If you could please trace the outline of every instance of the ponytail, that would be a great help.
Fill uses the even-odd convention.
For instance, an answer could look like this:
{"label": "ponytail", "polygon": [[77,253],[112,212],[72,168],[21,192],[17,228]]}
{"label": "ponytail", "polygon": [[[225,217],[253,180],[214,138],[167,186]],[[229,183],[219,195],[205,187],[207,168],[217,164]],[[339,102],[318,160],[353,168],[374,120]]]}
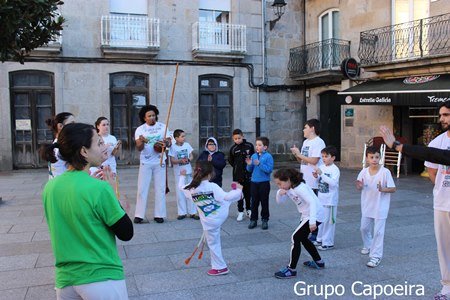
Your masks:
{"label": "ponytail", "polygon": [[189,184],[183,189],[187,190],[194,189],[198,187],[204,179],[210,175],[213,175],[214,173],[213,167],[211,162],[207,161],[197,161],[196,164],[193,175],[193,178],[190,184]]}
{"label": "ponytail", "polygon": [[63,124],[65,120],[71,116],[73,116],[73,114],[68,112],[62,112],[51,118],[46,119],[45,122],[49,128],[53,131],[53,132],[55,136],[58,132],[58,125],[59,123]]}
{"label": "ponytail", "polygon": [[59,148],[59,144],[58,143],[55,143],[51,144],[42,144],[40,147],[39,153],[42,160],[47,161],[52,163],[56,163],[57,161],[54,150],[55,148]]}

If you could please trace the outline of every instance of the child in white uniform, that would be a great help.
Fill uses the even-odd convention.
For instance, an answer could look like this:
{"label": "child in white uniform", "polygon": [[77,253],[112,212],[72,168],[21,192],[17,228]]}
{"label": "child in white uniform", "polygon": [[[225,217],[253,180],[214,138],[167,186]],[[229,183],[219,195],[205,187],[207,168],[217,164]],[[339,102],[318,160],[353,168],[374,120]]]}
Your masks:
{"label": "child in white uniform", "polygon": [[301,215],[300,223],[292,235],[291,239],[292,245],[291,244],[290,262],[287,266],[274,274],[276,278],[285,279],[291,278],[297,275],[296,267],[301,253],[301,246],[302,244],[313,259],[310,261],[306,261],[302,264],[307,267],[318,269],[323,269],[325,265],[313,243],[308,238],[308,233],[315,231],[322,221],[322,208],[317,197],[311,188],[307,185],[303,179],[303,174],[297,170],[292,168],[284,168],[276,171],[273,176],[279,189],[276,196],[277,203],[285,202],[289,197],[296,205],[298,211]]}
{"label": "child in white uniform", "polygon": [[213,167],[210,161],[197,161],[193,176],[193,180],[189,185],[185,186],[185,171],[181,171],[179,184],[179,188],[183,191],[186,196],[193,200],[198,209],[201,222],[208,246],[210,250],[211,260],[211,265],[212,269],[207,272],[208,275],[214,276],[227,274],[229,271],[222,255],[220,235],[221,225],[224,223],[228,216],[230,204],[241,199],[242,195],[242,186],[236,182],[232,184],[237,188],[227,193],[215,183],[209,182],[213,175]]}
{"label": "child in white uniform", "polygon": [[370,259],[367,264],[368,267],[377,267],[381,261],[383,253],[383,246],[385,226],[390,204],[390,194],[395,192],[396,188],[390,171],[379,164],[380,158],[380,150],[376,147],[372,146],[367,148],[366,153],[366,160],[369,164],[369,167],[364,168],[358,175],[356,183],[356,188],[362,191],[361,196],[361,209],[362,213],[360,230],[362,235],[363,247],[360,254],[369,254]]}
{"label": "child in white uniform", "polygon": [[[173,136],[176,142],[171,146],[168,154],[173,165],[174,174],[175,178],[175,182],[178,184],[181,170],[185,170],[185,184],[191,183],[192,177],[192,168],[190,162],[193,158],[193,149],[189,143],[185,142],[185,137],[186,135],[184,131],[180,129],[176,129],[173,134]],[[196,207],[192,201],[191,198],[185,197],[184,193],[180,190],[178,188],[176,194],[177,198],[178,220],[182,220],[189,214],[191,218],[198,219],[197,211]]]}
{"label": "child in white uniform", "polygon": [[315,245],[318,245],[318,250],[328,250],[334,248],[334,242],[336,218],[339,195],[339,184],[340,172],[338,167],[334,163],[335,157],[336,159],[337,149],[333,146],[329,146],[321,150],[322,159],[324,164],[317,168],[313,176],[319,178],[319,185],[318,198],[323,207],[323,223],[320,225]]}

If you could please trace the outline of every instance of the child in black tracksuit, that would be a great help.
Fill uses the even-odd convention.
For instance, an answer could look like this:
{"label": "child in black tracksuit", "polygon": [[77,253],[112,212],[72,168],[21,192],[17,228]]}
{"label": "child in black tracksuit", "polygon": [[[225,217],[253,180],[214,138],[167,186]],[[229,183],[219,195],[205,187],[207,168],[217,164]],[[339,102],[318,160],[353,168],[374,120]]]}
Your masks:
{"label": "child in black tracksuit", "polygon": [[[251,143],[246,141],[243,137],[243,132],[239,129],[235,129],[232,134],[232,137],[235,144],[230,148],[230,153],[228,159],[229,164],[233,167],[233,181],[237,182],[243,186],[243,194],[245,201],[246,216],[250,218],[251,212],[251,197],[250,188],[251,184],[250,181],[251,175],[246,169],[246,158],[252,157],[250,156],[254,154],[254,147]],[[242,221],[244,216],[244,200],[240,200],[238,203],[238,213],[237,221]]]}
{"label": "child in black tracksuit", "polygon": [[214,170],[214,176],[209,181],[215,183],[220,187],[222,187],[222,179],[223,169],[225,168],[226,164],[225,156],[223,152],[219,151],[219,147],[217,141],[214,137],[209,137],[205,144],[205,149],[198,157],[197,161],[209,161],[212,163]]}

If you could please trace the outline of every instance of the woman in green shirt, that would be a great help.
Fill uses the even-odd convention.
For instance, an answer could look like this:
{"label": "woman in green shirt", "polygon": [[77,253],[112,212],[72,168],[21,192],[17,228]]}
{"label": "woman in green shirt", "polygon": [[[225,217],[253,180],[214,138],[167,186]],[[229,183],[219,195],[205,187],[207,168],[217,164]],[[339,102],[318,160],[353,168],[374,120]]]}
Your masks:
{"label": "woman in green shirt", "polygon": [[131,240],[133,233],[133,227],[131,221],[121,206],[113,190],[114,180],[109,166],[103,169],[102,180],[97,179],[89,176],[89,167],[98,166],[107,158],[107,148],[102,139],[91,125],[80,123],[66,125],[59,134],[58,142],[47,147],[46,152],[48,159],[52,158],[55,148],[59,148],[59,155],[68,163],[68,170],[64,173],[47,183],[43,192],[43,202],[55,259],[55,277],[57,293],[57,299],[128,299],[122,263],[117,251],[115,237],[125,241]]}

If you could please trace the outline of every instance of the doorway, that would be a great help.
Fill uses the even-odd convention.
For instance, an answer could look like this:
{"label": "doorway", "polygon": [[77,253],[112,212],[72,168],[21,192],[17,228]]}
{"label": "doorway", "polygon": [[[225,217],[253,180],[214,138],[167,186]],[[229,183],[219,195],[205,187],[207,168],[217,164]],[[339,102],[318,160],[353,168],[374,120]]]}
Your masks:
{"label": "doorway", "polygon": [[232,77],[221,75],[205,75],[199,77],[199,146],[202,151],[208,137],[215,137],[219,145],[219,149],[226,153],[232,144],[232,139],[231,135],[232,131],[232,122],[233,118],[232,111]]}
{"label": "doorway", "polygon": [[42,71],[28,70],[9,73],[11,109],[11,127],[13,159],[13,168],[34,168],[47,166],[47,162],[40,159],[39,153],[39,149],[42,144],[51,144],[54,138],[52,132],[44,121],[55,114],[54,105],[54,77],[52,73]]}
{"label": "doorway", "polygon": [[339,103],[337,99],[337,91],[326,91],[320,95],[320,117],[321,129],[320,136],[324,141],[327,146],[332,145],[337,148],[337,152],[336,161],[340,161],[341,135],[341,108]]}
{"label": "doorway", "polygon": [[135,141],[134,134],[137,127],[141,125],[139,118],[139,110],[144,106],[149,104],[148,97],[148,75],[137,73],[116,73],[110,75],[111,119],[111,132],[117,139],[122,141],[122,150],[117,161],[118,164],[139,164],[139,154],[135,148]]}

